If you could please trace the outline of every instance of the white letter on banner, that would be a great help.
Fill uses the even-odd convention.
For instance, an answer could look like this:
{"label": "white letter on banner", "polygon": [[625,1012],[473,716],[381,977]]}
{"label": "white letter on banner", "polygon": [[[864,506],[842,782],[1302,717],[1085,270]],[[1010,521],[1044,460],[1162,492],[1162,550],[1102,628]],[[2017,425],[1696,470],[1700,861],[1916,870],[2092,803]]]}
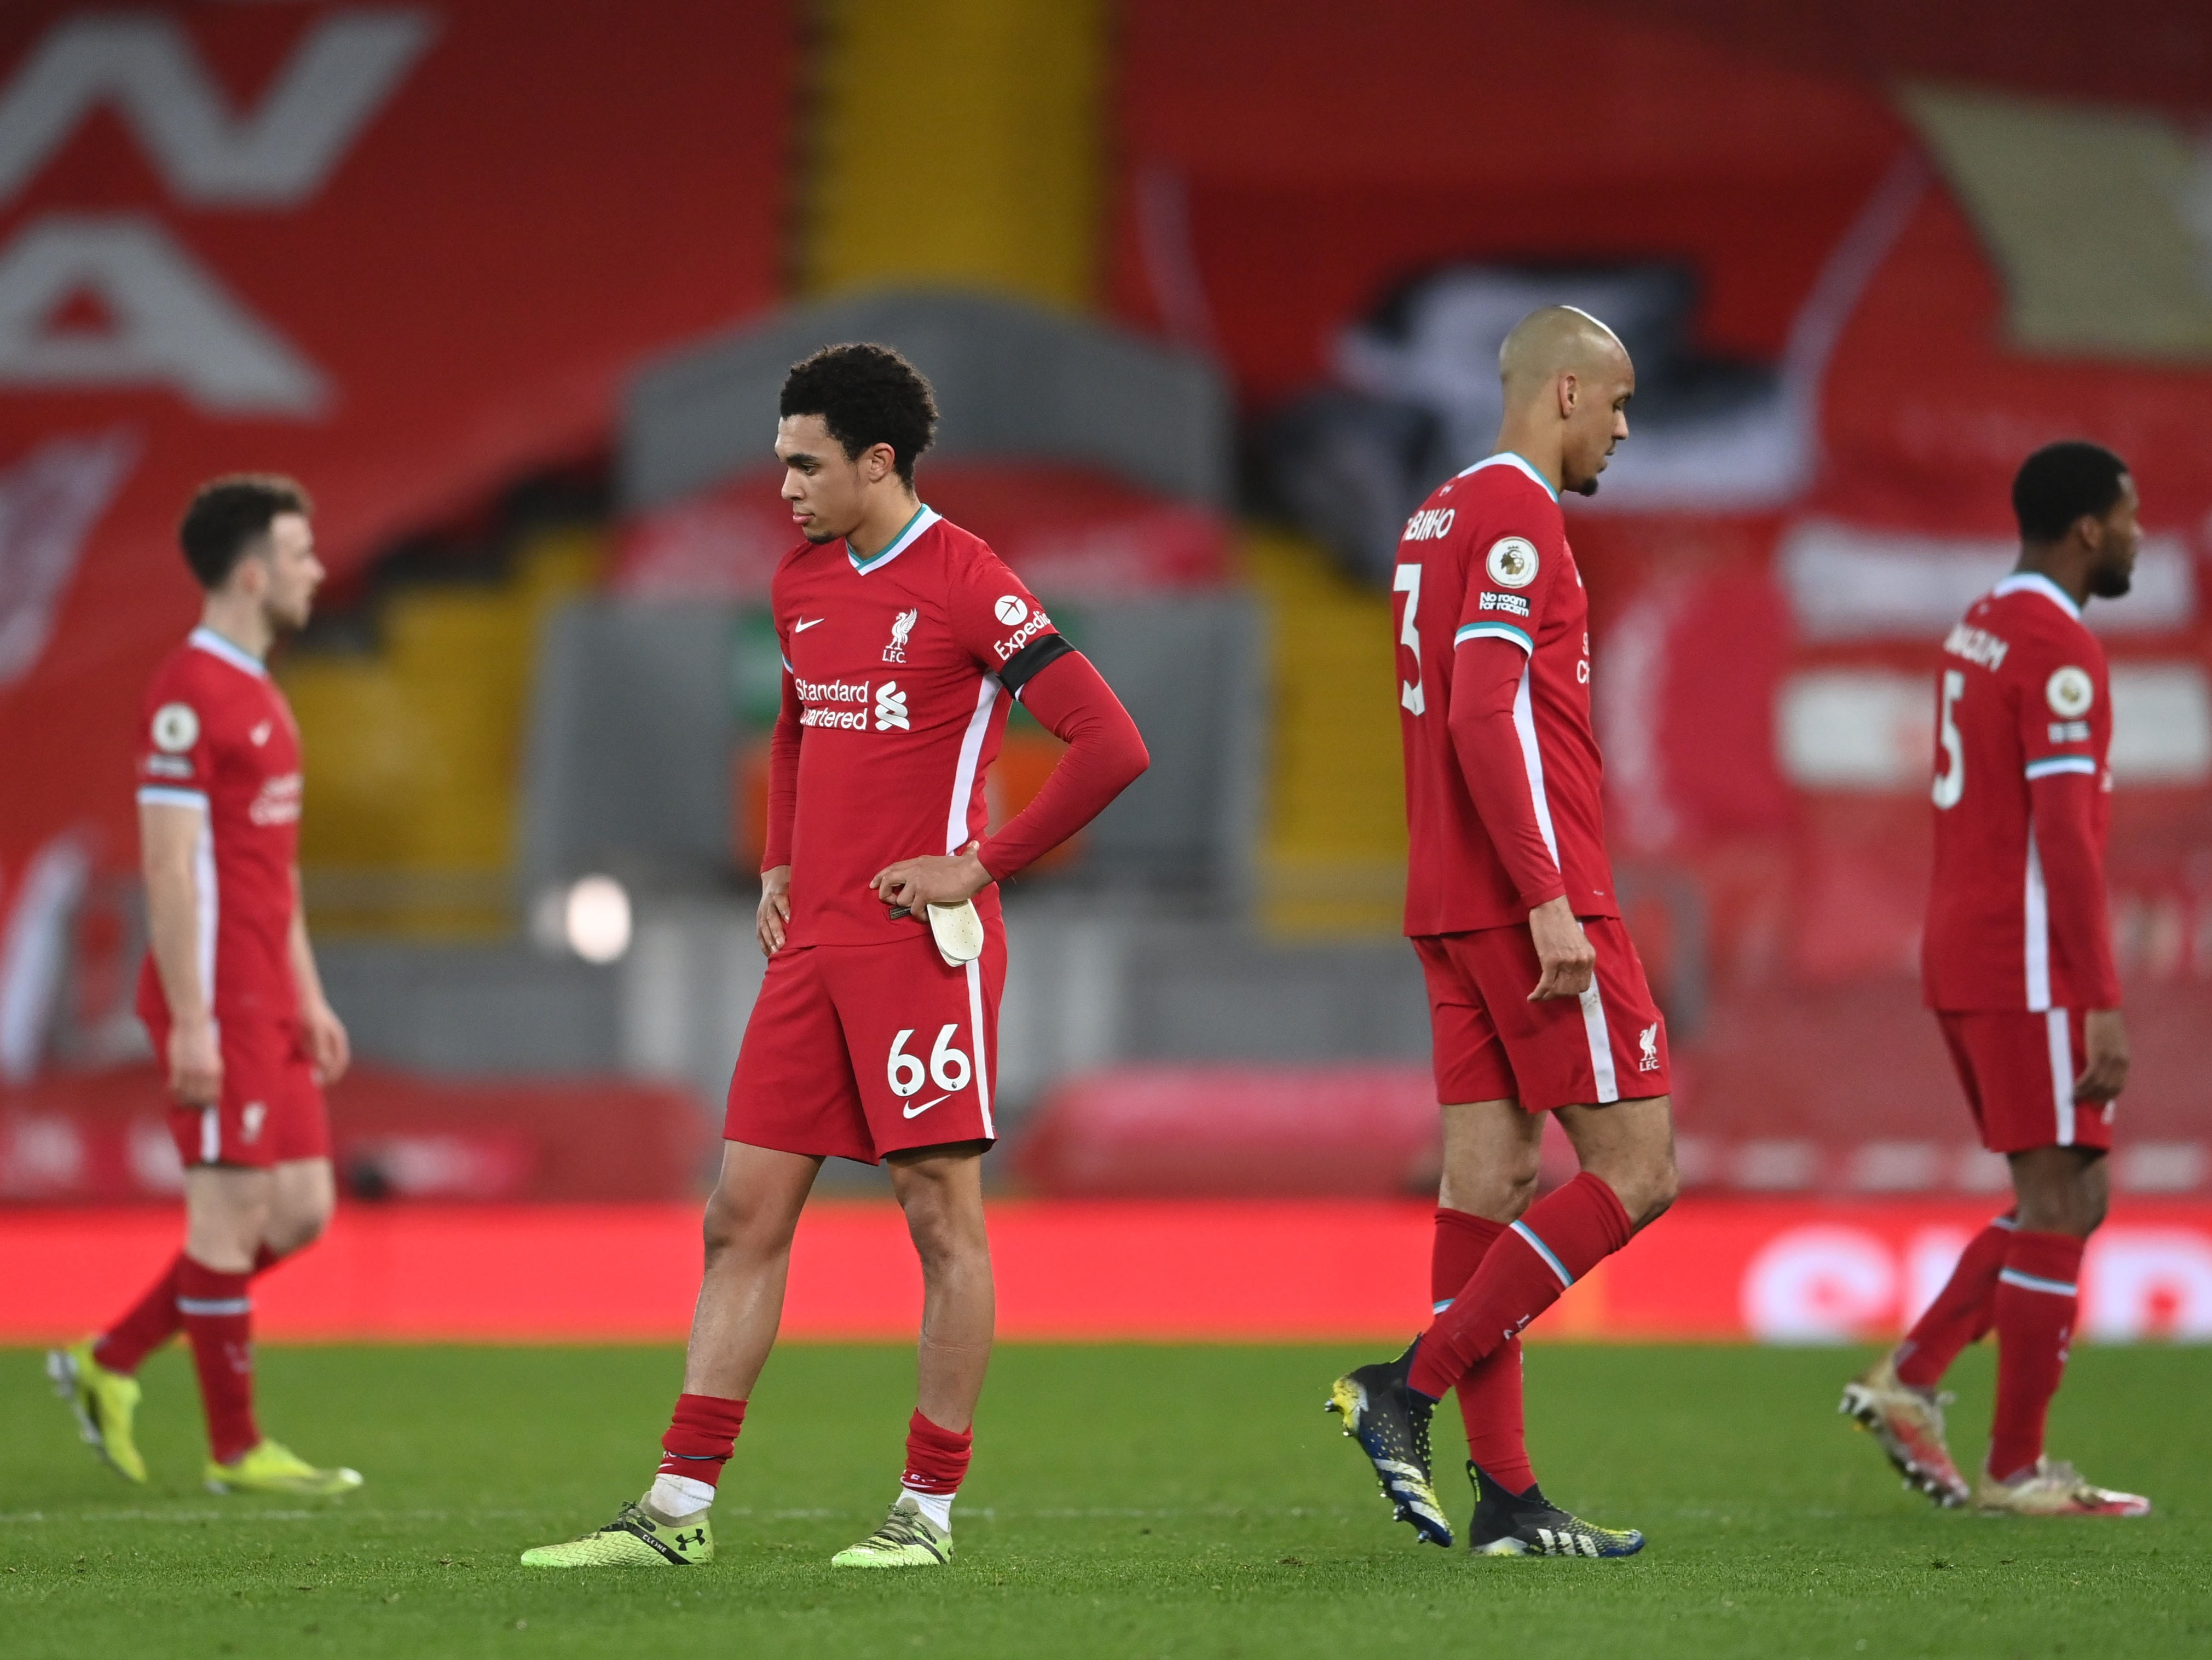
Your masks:
{"label": "white letter on banner", "polygon": [[176,197],[188,203],[267,206],[294,204],[313,195],[343,157],[363,126],[392,94],[434,33],[431,19],[419,11],[383,9],[341,11],[314,24],[268,85],[257,111],[234,117],[189,38],[172,20],[155,14],[66,17],[48,32],[0,95],[0,202],[16,195],[98,105],[109,102],[131,125]]}
{"label": "white letter on banner", "polygon": [[[270,328],[246,310],[155,220],[141,216],[53,214],[32,220],[0,257],[0,385],[21,387],[114,388],[167,386],[202,409],[224,415],[315,416],[329,400],[321,374]],[[53,313],[80,293],[95,297],[114,321],[111,329],[82,331],[50,327]]]}

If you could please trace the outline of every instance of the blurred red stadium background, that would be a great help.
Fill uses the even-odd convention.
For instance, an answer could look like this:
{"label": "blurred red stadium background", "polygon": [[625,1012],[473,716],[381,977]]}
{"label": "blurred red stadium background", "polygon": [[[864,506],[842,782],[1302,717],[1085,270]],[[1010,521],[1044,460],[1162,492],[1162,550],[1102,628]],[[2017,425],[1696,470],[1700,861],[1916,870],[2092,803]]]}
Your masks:
{"label": "blurred red stadium background", "polygon": [[[1259,870],[1330,871],[1291,830],[1306,640],[1243,538],[1294,531],[1326,629],[1359,622],[1358,543],[1302,496],[1336,442],[1418,432],[1389,457],[1410,477],[1482,420],[1482,319],[1533,281],[1616,296],[1651,329],[1650,423],[1571,529],[1592,587],[1613,832],[1639,933],[1676,1026],[1685,1173],[1710,1196],[1738,1195],[1764,1240],[1835,1220],[1816,1204],[1932,1206],[1864,1213],[1888,1268],[1840,1246],[1802,1302],[1893,1318],[1913,1231],[1947,1230],[2002,1177],[1976,1149],[1912,975],[1927,852],[1928,680],[1948,619],[2008,558],[2010,471],[2035,443],[2082,434],[2130,458],[2149,534],[2139,593],[2097,612],[2125,691],[2110,875],[2139,1069],[2122,1115],[2121,1201],[2170,1244],[2130,1329],[2212,1332],[2212,1295],[2191,1289],[2212,1214],[2168,1207],[2212,1195],[2212,19],[2182,1],[1802,8],[1705,0],[1340,7],[1123,0],[1090,22],[1088,277],[1072,300],[1011,275],[995,289],[1074,309],[1206,364],[1228,391],[1243,460],[1234,502],[1169,499],[1128,478],[1045,474],[985,454],[943,463],[949,496],[1083,604],[1266,591],[1270,807],[1243,834]],[[194,483],[237,467],[293,471],[311,484],[338,609],[384,591],[396,547],[484,535],[518,479],[609,473],[639,373],[720,330],[770,324],[842,292],[953,281],[922,258],[825,277],[842,121],[805,17],[784,5],[130,5],[25,3],[0,11],[0,1200],[30,1207],[166,1197],[156,1080],[116,1023],[136,958],[127,739],[145,672],[193,614],[170,527]],[[1073,1199],[1316,1195],[1391,1201],[1418,1189],[1433,1160],[1419,1050],[1363,1036],[1281,1062],[1256,1036],[1246,1048],[1124,1044],[1039,1068],[1010,1166],[1031,1194]],[[356,1191],[410,1201],[673,1201],[696,1186],[713,1134],[696,1088],[616,1055],[588,1067],[438,1069],[394,1049],[332,1100]],[[668,504],[602,501],[608,593],[744,596],[763,476],[736,471]],[[1332,938],[1277,939],[1259,902],[1223,891],[1219,921],[1350,981],[1389,905]],[[69,1221],[25,1211],[4,1224],[53,1260],[152,1250],[110,1210]],[[1057,1262],[1037,1307],[1088,1294],[1042,1211],[1005,1210],[1000,1256]],[[908,179],[958,236],[976,179]],[[1413,1213],[1383,1204],[1327,1222],[1413,1239]],[[1682,1332],[1752,1331],[1738,1274],[1727,1316],[1678,1312]],[[1249,1213],[1206,1209],[1205,1254],[1227,1262]],[[0,1293],[9,1331],[48,1330],[21,1291]],[[1128,1212],[1100,1241],[1150,1237],[1166,1213]],[[690,1250],[674,1210],[626,1213],[666,1240]],[[1669,1223],[1686,1252],[1726,1207]],[[520,1229],[585,1226],[574,1213],[514,1213]],[[1081,903],[1142,909],[1147,896],[1106,885]],[[1351,1319],[1323,1297],[1285,1330]],[[1073,28],[1006,0],[978,14]],[[1321,1213],[1270,1213],[1286,1241]]]}

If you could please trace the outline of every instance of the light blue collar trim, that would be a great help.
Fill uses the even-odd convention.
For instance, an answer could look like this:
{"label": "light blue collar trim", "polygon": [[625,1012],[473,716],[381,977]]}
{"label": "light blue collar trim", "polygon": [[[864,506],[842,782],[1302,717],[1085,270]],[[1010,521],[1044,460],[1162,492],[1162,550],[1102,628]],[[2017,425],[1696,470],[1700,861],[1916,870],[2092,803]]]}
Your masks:
{"label": "light blue collar trim", "polygon": [[190,645],[219,658],[246,672],[265,678],[268,672],[263,661],[212,629],[203,625],[194,629],[187,638]]}
{"label": "light blue collar trim", "polygon": [[2037,572],[2015,572],[2001,580],[1992,590],[1993,594],[2000,597],[2018,592],[2029,591],[2039,593],[2065,611],[2068,615],[2078,623],[2081,620],[2081,609],[2068,594],[2047,576]]}
{"label": "light blue collar trim", "polygon": [[853,548],[848,538],[845,544],[848,558],[858,574],[866,575],[888,563],[905,550],[941,517],[924,503],[917,510],[888,546],[877,555],[864,562]]}
{"label": "light blue collar trim", "polygon": [[1559,493],[1534,465],[1516,453],[1508,451],[1497,453],[1474,464],[1456,476],[1463,477],[1486,468],[1500,465],[1510,466],[1517,469],[1541,487],[1555,503],[1559,500]]}

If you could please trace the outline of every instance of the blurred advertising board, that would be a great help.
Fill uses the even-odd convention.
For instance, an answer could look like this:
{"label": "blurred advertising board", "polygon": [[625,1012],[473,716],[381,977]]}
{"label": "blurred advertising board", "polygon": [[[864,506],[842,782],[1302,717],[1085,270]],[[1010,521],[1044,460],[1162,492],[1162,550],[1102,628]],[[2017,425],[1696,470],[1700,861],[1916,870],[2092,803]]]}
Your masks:
{"label": "blurred advertising board", "polygon": [[[1430,1207],[1402,1201],[1011,1201],[990,1211],[1000,1336],[1011,1341],[1402,1341],[1426,1323]],[[258,1331],[275,1341],[679,1341],[688,1328],[697,1286],[699,1211],[696,1202],[647,1205],[346,1205],[325,1240],[256,1290]],[[1530,1335],[1544,1341],[1840,1342],[1892,1336],[1932,1295],[1991,1206],[1931,1201],[1868,1203],[1689,1200],[1571,1290]],[[131,1298],[177,1237],[175,1219],[155,1211],[31,1207],[0,1212],[0,1256],[12,1269],[0,1292],[0,1343],[72,1337]],[[2212,1204],[2124,1204],[2092,1243],[2083,1267],[2081,1333],[2098,1341],[2212,1341]],[[889,1201],[839,1201],[811,1206],[797,1235],[782,1332],[799,1340],[910,1341],[921,1305],[921,1286],[899,1213]]]}

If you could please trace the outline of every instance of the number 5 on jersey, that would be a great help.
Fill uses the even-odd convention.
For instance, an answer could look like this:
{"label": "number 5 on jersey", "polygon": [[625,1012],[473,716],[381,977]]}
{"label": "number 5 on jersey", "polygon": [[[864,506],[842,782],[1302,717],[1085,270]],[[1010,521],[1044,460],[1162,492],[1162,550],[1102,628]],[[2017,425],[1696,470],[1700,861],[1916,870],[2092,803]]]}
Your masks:
{"label": "number 5 on jersey", "polygon": [[1957,806],[1962,797],[1965,784],[1963,744],[1954,717],[1955,705],[1966,689],[1966,678],[1962,671],[1947,670],[1943,673],[1939,721],[1939,741],[1947,765],[1934,779],[1933,800],[1938,809],[1948,810]]}
{"label": "number 5 on jersey", "polygon": [[[940,1029],[930,1053],[927,1068],[920,1056],[904,1052],[905,1043],[915,1035],[914,1028],[899,1031],[890,1046],[887,1065],[888,1083],[894,1095],[904,1099],[921,1092],[926,1080],[949,1094],[964,1089],[972,1079],[972,1067],[967,1053],[952,1046],[952,1038],[958,1029],[956,1023],[947,1023]],[[906,1116],[915,1116],[926,1108],[908,1109]]]}

